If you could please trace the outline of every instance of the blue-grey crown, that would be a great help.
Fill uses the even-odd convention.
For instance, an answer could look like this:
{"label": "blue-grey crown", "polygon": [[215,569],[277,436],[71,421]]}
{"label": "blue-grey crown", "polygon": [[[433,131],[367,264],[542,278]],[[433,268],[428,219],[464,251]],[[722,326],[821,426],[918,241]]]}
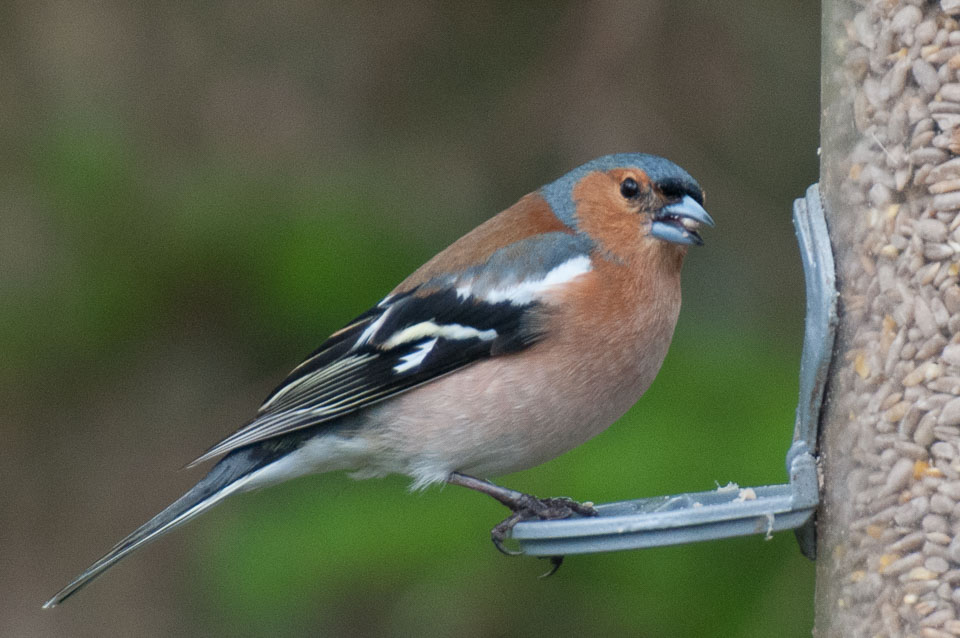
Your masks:
{"label": "blue-grey crown", "polygon": [[572,197],[573,187],[586,175],[595,171],[606,171],[617,168],[637,168],[644,171],[654,183],[670,181],[683,185],[690,191],[699,191],[699,185],[687,172],[669,160],[655,155],[639,153],[620,153],[599,157],[572,170],[553,182],[542,187],[540,191],[558,218],[569,227],[576,230],[575,204]]}

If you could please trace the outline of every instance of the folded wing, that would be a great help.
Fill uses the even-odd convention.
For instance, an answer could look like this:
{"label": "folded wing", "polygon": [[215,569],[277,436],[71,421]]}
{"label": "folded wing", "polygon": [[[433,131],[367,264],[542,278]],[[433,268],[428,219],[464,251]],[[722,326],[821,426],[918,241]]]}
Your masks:
{"label": "folded wing", "polygon": [[548,233],[516,242],[492,254],[484,263],[451,275],[434,278],[420,285],[389,296],[329,338],[299,366],[268,396],[253,420],[199,457],[194,464],[244,446],[330,421],[433,380],[482,359],[520,351],[543,338],[544,295],[555,287],[567,283],[591,270],[588,244],[580,237],[562,233]]}
{"label": "folded wing", "polygon": [[423,294],[416,290],[390,297],[332,336],[293,371],[267,398],[252,421],[198,458],[197,463],[252,443],[323,423],[383,400],[487,357],[519,351],[535,342],[540,335],[531,326],[530,318],[538,303],[513,304],[509,301],[489,302],[472,296],[464,298],[450,287]]}

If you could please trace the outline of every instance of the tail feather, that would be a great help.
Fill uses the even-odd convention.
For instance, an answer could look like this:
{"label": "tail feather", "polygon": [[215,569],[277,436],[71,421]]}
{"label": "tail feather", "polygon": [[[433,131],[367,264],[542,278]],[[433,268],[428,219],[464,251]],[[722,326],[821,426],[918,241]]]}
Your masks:
{"label": "tail feather", "polygon": [[220,461],[205,477],[186,493],[143,525],[116,544],[111,550],[82,573],[44,604],[42,608],[51,608],[61,603],[129,554],[209,509],[244,486],[243,478],[264,465],[266,460],[261,455],[244,453],[248,450],[239,450]]}

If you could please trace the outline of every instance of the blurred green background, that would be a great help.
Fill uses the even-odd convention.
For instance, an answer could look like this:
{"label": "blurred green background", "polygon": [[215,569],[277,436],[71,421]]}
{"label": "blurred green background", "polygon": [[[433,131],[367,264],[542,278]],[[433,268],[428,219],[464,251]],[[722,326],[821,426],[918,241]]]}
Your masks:
{"label": "blurred green background", "polygon": [[813,565],[801,557],[791,534],[569,559],[557,576],[539,581],[545,561],[501,557],[490,544],[487,530],[506,514],[494,501],[455,487],[410,494],[401,478],[356,482],[339,475],[310,477],[235,499],[130,558],[60,609],[41,612],[40,604],[120,538],[187,489],[203,471],[179,469],[244,421],[278,380],[328,334],[373,303],[417,265],[481,221],[585,160],[614,151],[643,151],[669,156],[700,180],[717,225],[685,264],[684,309],[670,355],[649,394],[606,434],[551,463],[499,481],[531,493],[604,501],[710,488],[731,481],[753,485],[785,481],[783,459],[791,434],[802,329],[802,276],[790,219],[790,202],[817,178],[819,45],[817,4],[781,1],[537,2],[182,3],[164,9],[146,1],[89,3],[12,1],[0,8],[0,507],[0,636],[508,636],[523,635],[808,637],[812,624]]}

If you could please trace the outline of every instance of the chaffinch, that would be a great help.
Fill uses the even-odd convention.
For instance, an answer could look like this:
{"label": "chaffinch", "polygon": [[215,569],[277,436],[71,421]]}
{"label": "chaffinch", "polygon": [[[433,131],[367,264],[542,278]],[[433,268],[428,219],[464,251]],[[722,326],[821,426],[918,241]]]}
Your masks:
{"label": "chaffinch", "polygon": [[592,438],[625,413],[649,387],[666,355],[681,305],[680,270],[688,246],[703,244],[697,227],[714,223],[704,208],[701,188],[689,174],[667,159],[645,154],[615,154],[593,160],[523,198],[455,242],[418,269],[377,304],[331,336],[301,363],[267,398],[251,421],[198,458],[194,464],[226,454],[192,489],[123,540],[44,605],[54,607],[131,552],[211,508],[226,497],[310,473],[348,469],[356,477],[378,477],[397,472],[412,477],[414,489],[445,481],[493,495],[514,512],[491,532],[497,547],[518,520],[595,514],[592,507],[566,499],[540,499],[478,479],[538,465]]}

